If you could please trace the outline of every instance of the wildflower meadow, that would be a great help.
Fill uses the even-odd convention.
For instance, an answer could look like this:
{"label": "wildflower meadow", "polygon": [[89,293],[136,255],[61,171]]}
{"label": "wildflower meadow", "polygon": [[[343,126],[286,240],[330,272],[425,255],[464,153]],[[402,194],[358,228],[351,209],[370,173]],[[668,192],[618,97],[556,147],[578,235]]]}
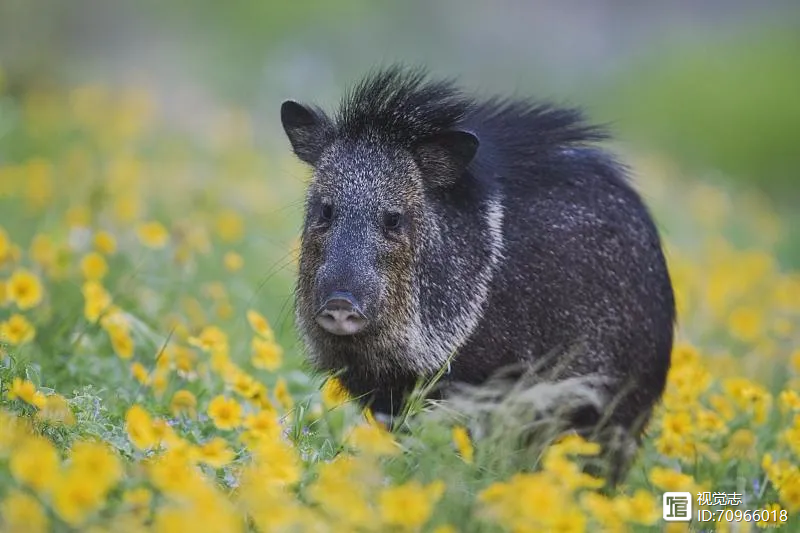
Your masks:
{"label": "wildflower meadow", "polygon": [[[33,87],[19,94],[4,93],[0,81],[0,532],[66,532],[423,531],[438,532],[751,531],[765,529],[800,532],[800,272],[786,269],[777,253],[794,231],[757,194],[686,175],[661,155],[623,153],[663,232],[680,312],[667,391],[626,482],[611,492],[580,467],[598,453],[597,446],[568,434],[530,457],[496,436],[472,431],[469,419],[436,415],[442,407],[418,402],[401,429],[392,433],[351,402],[334,377],[314,375],[304,365],[302,347],[293,330],[292,294],[306,170],[281,143],[268,150],[257,141],[248,114],[222,109],[198,127],[178,127],[167,119],[145,89],[109,86]],[[663,492],[691,492],[692,522],[664,521]]]}

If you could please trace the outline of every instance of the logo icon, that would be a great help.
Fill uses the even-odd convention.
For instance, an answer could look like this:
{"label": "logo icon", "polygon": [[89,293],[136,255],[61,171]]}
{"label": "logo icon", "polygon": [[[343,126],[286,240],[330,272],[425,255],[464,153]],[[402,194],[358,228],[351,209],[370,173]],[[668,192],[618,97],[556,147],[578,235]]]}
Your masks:
{"label": "logo icon", "polygon": [[692,494],[689,492],[667,492],[663,494],[662,506],[663,510],[663,519],[666,521],[690,521],[692,517]]}

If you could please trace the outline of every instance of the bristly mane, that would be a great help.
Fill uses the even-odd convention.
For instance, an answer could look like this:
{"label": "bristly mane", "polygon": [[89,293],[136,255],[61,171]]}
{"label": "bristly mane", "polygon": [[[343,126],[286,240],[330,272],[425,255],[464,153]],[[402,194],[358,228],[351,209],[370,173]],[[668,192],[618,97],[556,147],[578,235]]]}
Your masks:
{"label": "bristly mane", "polygon": [[422,67],[411,68],[396,64],[380,70],[373,71],[347,92],[341,102],[335,122],[336,136],[350,139],[373,138],[410,149],[417,141],[429,135],[456,128],[466,128],[477,134],[482,141],[489,140],[505,146],[506,150],[532,155],[554,148],[589,144],[607,139],[608,135],[603,127],[587,123],[580,109],[521,99],[491,98],[479,101],[464,94],[452,79],[430,80],[426,69]]}
{"label": "bristly mane", "polygon": [[368,136],[376,136],[383,141],[410,148],[417,141],[429,135],[453,128],[462,120],[473,106],[472,100],[464,96],[451,80],[430,81],[424,68],[405,68],[400,65],[395,65],[383,70],[373,72],[348,92],[343,99],[337,116],[336,125],[338,135],[353,139]]}

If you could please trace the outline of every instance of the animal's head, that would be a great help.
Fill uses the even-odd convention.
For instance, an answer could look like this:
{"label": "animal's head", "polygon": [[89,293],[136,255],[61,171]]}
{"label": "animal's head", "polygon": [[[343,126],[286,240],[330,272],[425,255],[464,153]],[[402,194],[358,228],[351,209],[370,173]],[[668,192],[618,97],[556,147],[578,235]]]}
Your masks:
{"label": "animal's head", "polygon": [[331,118],[322,111],[290,100],[282,104],[281,121],[295,154],[314,169],[307,191],[297,294],[297,315],[301,328],[314,338],[336,342],[377,337],[388,340],[396,337],[414,313],[415,272],[426,243],[437,237],[440,219],[432,202],[453,190],[477,151],[478,138],[457,126],[469,107],[469,102],[458,94],[448,82],[427,83],[423,73],[392,68],[367,77],[345,97],[335,118]]}

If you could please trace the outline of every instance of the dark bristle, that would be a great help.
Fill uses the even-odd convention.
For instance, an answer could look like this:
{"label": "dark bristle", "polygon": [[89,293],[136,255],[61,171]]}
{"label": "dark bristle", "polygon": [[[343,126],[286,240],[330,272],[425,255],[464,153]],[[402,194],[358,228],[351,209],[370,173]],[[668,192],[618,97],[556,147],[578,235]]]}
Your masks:
{"label": "dark bristle", "polygon": [[508,148],[514,147],[528,154],[540,152],[544,148],[568,145],[587,144],[607,139],[607,135],[603,128],[585,122],[582,112],[577,109],[518,99],[490,98],[482,102],[464,94],[452,79],[431,80],[425,68],[394,65],[370,73],[345,94],[336,117],[336,135],[343,139],[373,138],[379,141],[410,148],[417,141],[429,135],[452,129],[463,128],[489,133]]}
{"label": "dark bristle", "polygon": [[473,105],[470,99],[462,95],[451,80],[432,81],[428,79],[427,71],[421,68],[406,68],[396,65],[369,75],[345,95],[338,113],[336,124],[339,136],[350,138],[374,136],[383,141],[408,146],[428,135],[452,128],[462,120]]}

